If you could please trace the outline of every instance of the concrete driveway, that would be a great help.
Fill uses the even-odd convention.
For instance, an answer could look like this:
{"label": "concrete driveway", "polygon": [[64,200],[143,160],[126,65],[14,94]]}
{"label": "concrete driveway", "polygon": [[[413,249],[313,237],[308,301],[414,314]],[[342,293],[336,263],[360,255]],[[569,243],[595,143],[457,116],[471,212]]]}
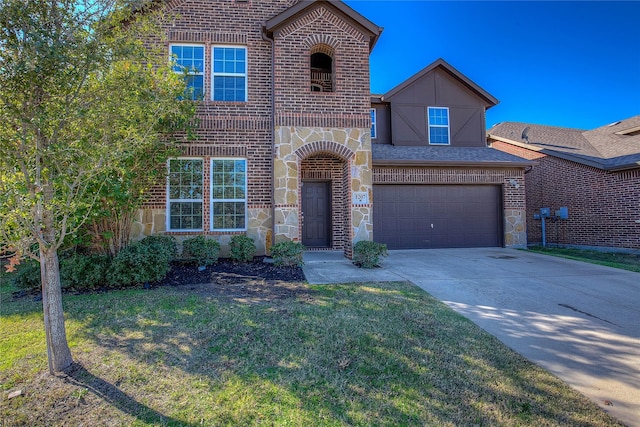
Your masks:
{"label": "concrete driveway", "polygon": [[640,274],[616,269],[511,249],[483,248],[475,249],[391,250],[381,269],[359,270],[338,252],[309,252],[305,254],[305,274],[309,283],[342,283],[354,281],[409,280],[469,319],[533,362],[545,368],[590,398],[607,411],[627,425],[640,427]]}

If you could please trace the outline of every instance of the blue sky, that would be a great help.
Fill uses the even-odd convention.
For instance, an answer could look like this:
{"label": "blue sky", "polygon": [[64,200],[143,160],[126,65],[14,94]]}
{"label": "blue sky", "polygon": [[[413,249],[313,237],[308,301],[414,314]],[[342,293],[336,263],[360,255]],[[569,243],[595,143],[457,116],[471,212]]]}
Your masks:
{"label": "blue sky", "polygon": [[344,0],[347,4],[385,30],[371,54],[371,89],[373,93],[384,93],[441,57],[499,100],[499,104],[487,111],[487,127],[502,121],[515,121],[575,128],[590,129],[640,114],[640,1],[509,1],[400,1]]}

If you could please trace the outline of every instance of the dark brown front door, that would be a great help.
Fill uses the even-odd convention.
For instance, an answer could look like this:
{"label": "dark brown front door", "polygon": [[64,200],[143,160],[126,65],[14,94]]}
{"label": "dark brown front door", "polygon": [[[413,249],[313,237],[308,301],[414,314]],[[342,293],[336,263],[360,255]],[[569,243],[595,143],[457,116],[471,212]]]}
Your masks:
{"label": "dark brown front door", "polygon": [[329,182],[303,182],[302,187],[302,203],[303,223],[302,230],[303,234],[302,241],[303,245],[310,247],[330,247],[331,216],[330,197],[330,189]]}

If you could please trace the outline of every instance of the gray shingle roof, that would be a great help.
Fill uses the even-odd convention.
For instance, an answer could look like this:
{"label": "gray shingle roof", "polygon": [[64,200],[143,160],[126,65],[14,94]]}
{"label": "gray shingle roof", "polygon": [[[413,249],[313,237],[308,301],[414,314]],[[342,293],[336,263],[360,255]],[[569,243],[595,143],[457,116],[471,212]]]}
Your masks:
{"label": "gray shingle roof", "polygon": [[441,146],[397,146],[385,144],[372,144],[372,155],[374,164],[378,165],[403,163],[421,165],[442,165],[459,166],[470,165],[503,166],[507,167],[532,165],[533,162],[498,150],[486,147],[463,147]]}
{"label": "gray shingle roof", "polygon": [[[498,124],[488,131],[489,138],[501,140],[548,154],[607,170],[634,168],[640,167],[640,134],[632,135],[625,135],[624,133],[640,127],[640,116],[635,116],[628,119],[587,131],[583,130],[514,122],[507,122]],[[523,131],[528,127],[527,136],[528,140],[522,139]]]}

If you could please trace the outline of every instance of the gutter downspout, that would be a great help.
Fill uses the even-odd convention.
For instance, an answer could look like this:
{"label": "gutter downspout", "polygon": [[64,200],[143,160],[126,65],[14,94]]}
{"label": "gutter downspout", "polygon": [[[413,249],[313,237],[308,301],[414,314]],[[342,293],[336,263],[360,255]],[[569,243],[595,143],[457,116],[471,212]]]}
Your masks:
{"label": "gutter downspout", "polygon": [[261,35],[263,40],[269,42],[271,47],[271,118],[271,127],[270,131],[271,145],[271,166],[272,170],[271,189],[271,209],[272,225],[271,246],[275,245],[275,191],[274,186],[275,178],[274,174],[275,174],[274,162],[276,154],[275,149],[275,43],[274,39],[268,37],[266,33],[266,22],[262,22],[262,28]]}

